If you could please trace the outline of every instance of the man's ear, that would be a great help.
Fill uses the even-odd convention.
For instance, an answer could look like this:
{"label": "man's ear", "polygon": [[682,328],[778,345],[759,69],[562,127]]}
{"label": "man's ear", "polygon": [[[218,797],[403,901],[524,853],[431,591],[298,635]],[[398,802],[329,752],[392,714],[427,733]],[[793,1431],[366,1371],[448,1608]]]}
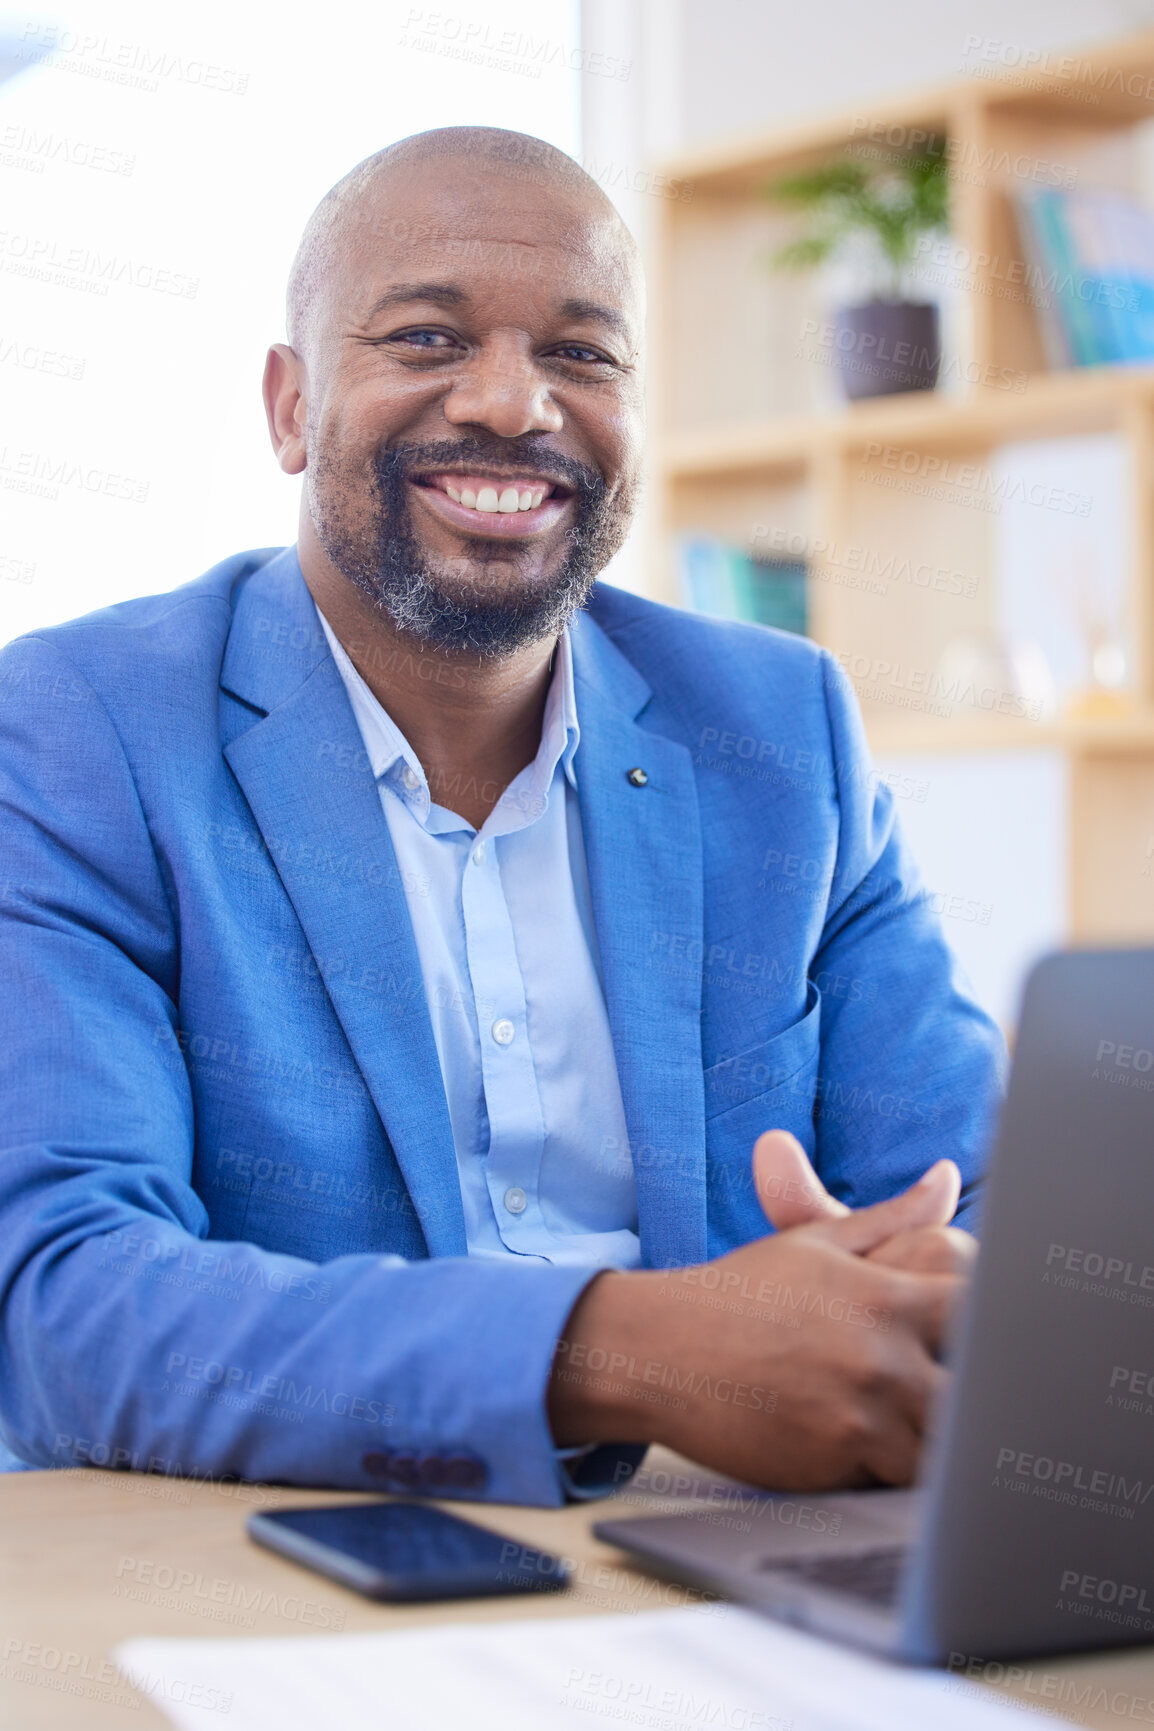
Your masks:
{"label": "man's ear", "polygon": [[305,428],[307,375],[304,363],[294,350],[283,344],[275,344],[268,350],[263,379],[263,394],[271,441],[280,467],[287,475],[302,473],[306,466]]}

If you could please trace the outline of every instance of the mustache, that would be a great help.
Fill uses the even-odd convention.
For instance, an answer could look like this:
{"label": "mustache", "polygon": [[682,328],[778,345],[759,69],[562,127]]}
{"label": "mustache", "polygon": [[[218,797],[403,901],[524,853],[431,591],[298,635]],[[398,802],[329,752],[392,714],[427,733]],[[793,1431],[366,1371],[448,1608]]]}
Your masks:
{"label": "mustache", "polygon": [[555,451],[533,439],[482,440],[474,437],[457,439],[387,447],[378,453],[374,465],[380,482],[385,483],[440,468],[467,466],[526,469],[546,480],[566,486],[584,499],[592,501],[604,497],[608,489],[598,470]]}

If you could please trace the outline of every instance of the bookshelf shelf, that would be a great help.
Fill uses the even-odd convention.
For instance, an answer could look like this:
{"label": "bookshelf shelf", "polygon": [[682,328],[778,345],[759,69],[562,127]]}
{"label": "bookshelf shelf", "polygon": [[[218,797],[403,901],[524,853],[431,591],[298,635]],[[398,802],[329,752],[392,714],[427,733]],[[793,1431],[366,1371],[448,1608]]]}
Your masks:
{"label": "bookshelf shelf", "polygon": [[[976,62],[969,77],[887,101],[688,152],[659,166],[683,194],[661,204],[655,241],[653,422],[654,593],[673,600],[674,538],[689,531],[809,561],[810,633],[834,652],[856,683],[872,747],[882,754],[1057,750],[1069,762],[1069,935],[1073,940],[1154,939],[1154,865],[1144,849],[1154,834],[1154,364],[1048,370],[1035,306],[1012,286],[1026,267],[1013,205],[1025,177],[1062,173],[1068,184],[1136,195],[1154,153],[1154,29],[1114,43],[1053,56],[1031,72]],[[996,628],[997,489],[987,485],[1006,446],[1101,432],[1119,436],[1126,488],[1128,715],[1039,723],[896,701],[875,676],[878,666],[899,664],[906,694],[924,689],[948,644]],[[949,139],[952,264],[940,289],[955,365],[938,389],[845,404],[838,391],[827,309],[812,282],[771,272],[766,260],[794,226],[761,195],[768,182],[846,150],[876,158],[914,148],[930,133]]]}
{"label": "bookshelf shelf", "polygon": [[757,471],[797,474],[823,453],[858,453],[872,444],[903,445],[932,450],[987,448],[1012,440],[1110,430],[1118,426],[1127,408],[1154,408],[1154,366],[1072,369],[1067,372],[1031,375],[1021,393],[1006,393],[1005,400],[986,398],[956,404],[927,391],[853,405],[836,414],[787,417],[747,425],[723,426],[670,434],[663,447],[664,470],[672,479]]}
{"label": "bookshelf shelf", "polygon": [[1154,753],[1154,711],[1129,717],[1097,720],[1066,718],[1047,723],[1024,721],[920,721],[896,726],[876,721],[868,729],[871,748],[879,754],[895,755],[903,753],[1009,751],[1056,749],[1086,757]]}

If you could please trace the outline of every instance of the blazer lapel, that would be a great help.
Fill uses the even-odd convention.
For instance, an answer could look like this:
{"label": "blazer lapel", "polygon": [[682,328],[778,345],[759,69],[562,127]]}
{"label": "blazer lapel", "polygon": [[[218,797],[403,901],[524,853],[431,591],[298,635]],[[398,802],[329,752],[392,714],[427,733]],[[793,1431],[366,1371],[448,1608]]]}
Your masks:
{"label": "blazer lapel", "polygon": [[[222,673],[222,685],[261,715],[224,748],[316,959],[330,999],[383,1123],[418,1214],[431,1256],[464,1255],[467,1249],[452,1131],[409,913],[376,783],[366,763],[360,733],[292,549],[250,577],[239,596]],[[336,876],[315,864],[334,848],[365,865],[354,877]]]}
{"label": "blazer lapel", "polygon": [[[689,749],[640,726],[636,718],[653,697],[649,686],[586,613],[573,624],[573,640],[580,741],[574,764],[610,1025],[634,1163],[643,1256],[647,1266],[660,1267],[703,1261],[706,1255],[705,1115],[700,1026],[701,1007],[703,871],[699,808]],[[630,769],[642,769],[647,779],[639,787],[628,779]]]}

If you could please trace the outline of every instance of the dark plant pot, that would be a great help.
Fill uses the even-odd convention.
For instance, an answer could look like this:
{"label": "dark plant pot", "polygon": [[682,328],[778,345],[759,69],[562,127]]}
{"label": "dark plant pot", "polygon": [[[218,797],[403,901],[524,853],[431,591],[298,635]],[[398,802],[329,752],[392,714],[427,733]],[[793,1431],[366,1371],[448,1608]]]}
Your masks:
{"label": "dark plant pot", "polygon": [[847,397],[856,400],[915,390],[933,390],[938,380],[940,362],[939,309],[933,304],[876,300],[859,306],[840,309],[837,316],[837,349],[843,387]]}

